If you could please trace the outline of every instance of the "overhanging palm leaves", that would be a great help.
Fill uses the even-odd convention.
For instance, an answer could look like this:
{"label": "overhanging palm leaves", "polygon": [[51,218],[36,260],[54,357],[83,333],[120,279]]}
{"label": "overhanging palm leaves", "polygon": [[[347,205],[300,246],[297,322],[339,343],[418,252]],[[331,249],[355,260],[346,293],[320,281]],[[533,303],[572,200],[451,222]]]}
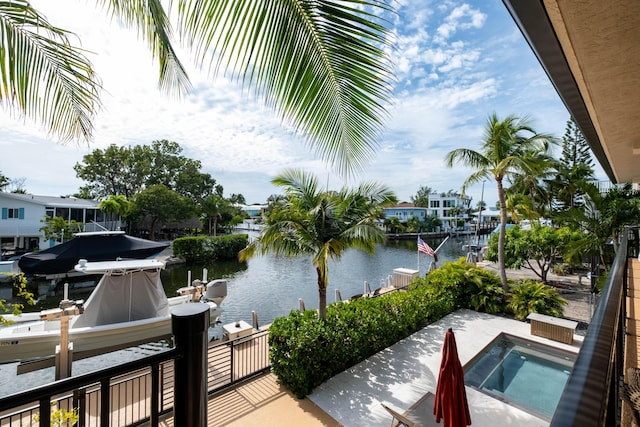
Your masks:
{"label": "overhanging palm leaves", "polygon": [[92,66],[80,48],[72,46],[69,39],[70,33],[52,25],[30,5],[27,0],[0,1],[0,103],[4,106],[42,123],[53,133],[66,141],[79,138],[90,139],[93,131],[93,117],[100,106],[99,97],[100,81],[94,73]]}
{"label": "overhanging palm leaves", "polygon": [[[179,38],[194,51],[198,65],[209,67],[213,73],[227,73],[261,96],[288,123],[304,136],[317,153],[343,173],[350,173],[362,168],[372,155],[386,115],[385,109],[391,95],[393,77],[387,52],[389,33],[379,16],[393,12],[388,0],[329,1],[325,0],[221,0],[213,1],[191,0],[169,1],[169,8],[175,15],[174,27]],[[99,84],[88,61],[67,42],[65,33],[52,27],[30,7],[26,0],[0,2],[3,45],[3,84],[2,101],[15,100],[19,111],[43,121],[52,131],[66,138],[79,137],[90,139],[92,126],[91,119],[99,105],[97,95]],[[167,91],[181,93],[189,89],[189,81],[171,43],[172,34],[170,22],[160,0],[97,0],[112,16],[140,32],[160,64],[160,86]],[[34,91],[33,81],[49,81],[55,70],[61,70],[76,90],[47,90],[48,102],[43,103],[38,97],[44,90]],[[58,45],[60,54],[53,59],[59,67],[42,66],[42,61],[30,61],[41,49],[36,42],[43,44],[48,52]],[[25,26],[46,29],[48,38],[59,40],[56,44],[33,31],[20,33],[25,42],[15,43],[13,34]],[[73,98],[68,102],[70,110],[59,110],[57,100],[67,93]]]}
{"label": "overhanging palm leaves", "polygon": [[319,316],[324,319],[326,311],[326,291],[328,283],[328,267],[330,259],[339,260],[345,250],[353,247],[372,253],[376,244],[385,242],[385,234],[374,222],[384,207],[396,201],[395,195],[388,188],[372,183],[363,184],[355,189],[344,188],[337,193],[319,189],[317,177],[298,170],[287,170],[271,181],[284,189],[288,198],[287,202],[277,206],[269,217],[260,237],[254,241],[239,254],[244,261],[258,253],[265,254],[270,253],[283,256],[311,255],[313,264],[316,269],[319,294]]}

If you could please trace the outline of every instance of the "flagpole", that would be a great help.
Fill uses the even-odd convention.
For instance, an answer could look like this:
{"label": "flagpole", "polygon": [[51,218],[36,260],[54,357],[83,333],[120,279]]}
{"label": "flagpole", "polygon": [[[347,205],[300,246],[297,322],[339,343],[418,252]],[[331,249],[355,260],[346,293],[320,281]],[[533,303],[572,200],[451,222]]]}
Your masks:
{"label": "flagpole", "polygon": [[[417,268],[418,272],[420,272],[420,252],[418,249],[417,254]],[[418,242],[420,238],[420,237],[418,233],[418,238],[417,242]],[[419,273],[417,274],[419,275]]]}

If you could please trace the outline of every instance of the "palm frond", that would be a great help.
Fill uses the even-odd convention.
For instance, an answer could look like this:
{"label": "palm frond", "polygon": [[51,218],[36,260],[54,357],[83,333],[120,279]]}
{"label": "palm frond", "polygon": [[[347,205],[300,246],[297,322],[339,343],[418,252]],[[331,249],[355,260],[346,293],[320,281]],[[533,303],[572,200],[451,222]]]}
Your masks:
{"label": "palm frond", "polygon": [[80,48],[71,45],[69,38],[71,34],[52,25],[30,5],[27,0],[0,1],[0,102],[25,116],[43,123],[49,132],[55,134],[63,141],[78,139],[91,140],[93,129],[92,118],[101,107],[99,99],[101,84],[93,69],[91,64]]}
{"label": "palm frond", "polygon": [[172,29],[167,15],[160,0],[98,0],[99,4],[106,8],[109,13],[130,28],[136,29],[145,40],[154,58],[158,60],[159,68],[159,87],[166,93],[180,96],[192,89],[189,78],[172,45]]}
{"label": "palm frond", "polygon": [[386,108],[391,96],[393,76],[386,48],[390,45],[388,31],[378,16],[392,12],[389,2],[381,0],[359,0],[337,2],[325,0],[274,0],[257,2],[253,0],[224,0],[205,2],[197,0],[178,0],[179,27],[184,39],[194,45],[197,58],[202,65],[209,65],[211,71],[229,73],[264,97],[268,105],[305,137],[320,156],[345,174],[362,169],[371,157],[386,116]]}

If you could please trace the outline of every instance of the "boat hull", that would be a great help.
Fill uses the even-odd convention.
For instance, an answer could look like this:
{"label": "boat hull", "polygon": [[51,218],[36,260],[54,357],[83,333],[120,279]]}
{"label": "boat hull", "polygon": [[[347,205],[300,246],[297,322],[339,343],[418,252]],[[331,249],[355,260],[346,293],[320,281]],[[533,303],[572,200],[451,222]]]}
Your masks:
{"label": "boat hull", "polygon": [[[69,342],[73,344],[73,353],[105,353],[113,350],[148,342],[156,341],[173,335],[170,316],[97,326],[77,328],[73,328],[73,324],[77,315],[70,318]],[[0,329],[0,363],[22,361],[52,356],[56,354],[56,348],[60,343],[60,320],[51,321],[22,322],[16,325]],[[214,304],[210,304],[210,319],[213,324],[222,311]],[[186,303],[175,299],[170,306],[180,305]]]}

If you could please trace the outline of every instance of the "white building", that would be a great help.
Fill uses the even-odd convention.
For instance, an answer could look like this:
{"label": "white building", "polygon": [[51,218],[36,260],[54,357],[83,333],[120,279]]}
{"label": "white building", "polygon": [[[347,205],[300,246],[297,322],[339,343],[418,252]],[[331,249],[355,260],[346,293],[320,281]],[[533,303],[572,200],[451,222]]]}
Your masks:
{"label": "white building", "polygon": [[41,227],[45,224],[41,221],[47,217],[61,217],[70,222],[73,220],[85,224],[84,231],[93,231],[106,229],[115,230],[120,229],[120,221],[114,221],[106,222],[104,213],[98,209],[98,201],[86,200],[70,197],[54,197],[0,192],[0,243],[3,253],[19,253],[48,248],[56,243],[45,240]]}
{"label": "white building", "polygon": [[452,228],[456,228],[456,221],[461,220],[468,222],[470,218],[469,213],[471,198],[469,197],[458,194],[446,194],[442,193],[438,194],[429,194],[429,215],[438,217],[442,220],[444,229]]}

